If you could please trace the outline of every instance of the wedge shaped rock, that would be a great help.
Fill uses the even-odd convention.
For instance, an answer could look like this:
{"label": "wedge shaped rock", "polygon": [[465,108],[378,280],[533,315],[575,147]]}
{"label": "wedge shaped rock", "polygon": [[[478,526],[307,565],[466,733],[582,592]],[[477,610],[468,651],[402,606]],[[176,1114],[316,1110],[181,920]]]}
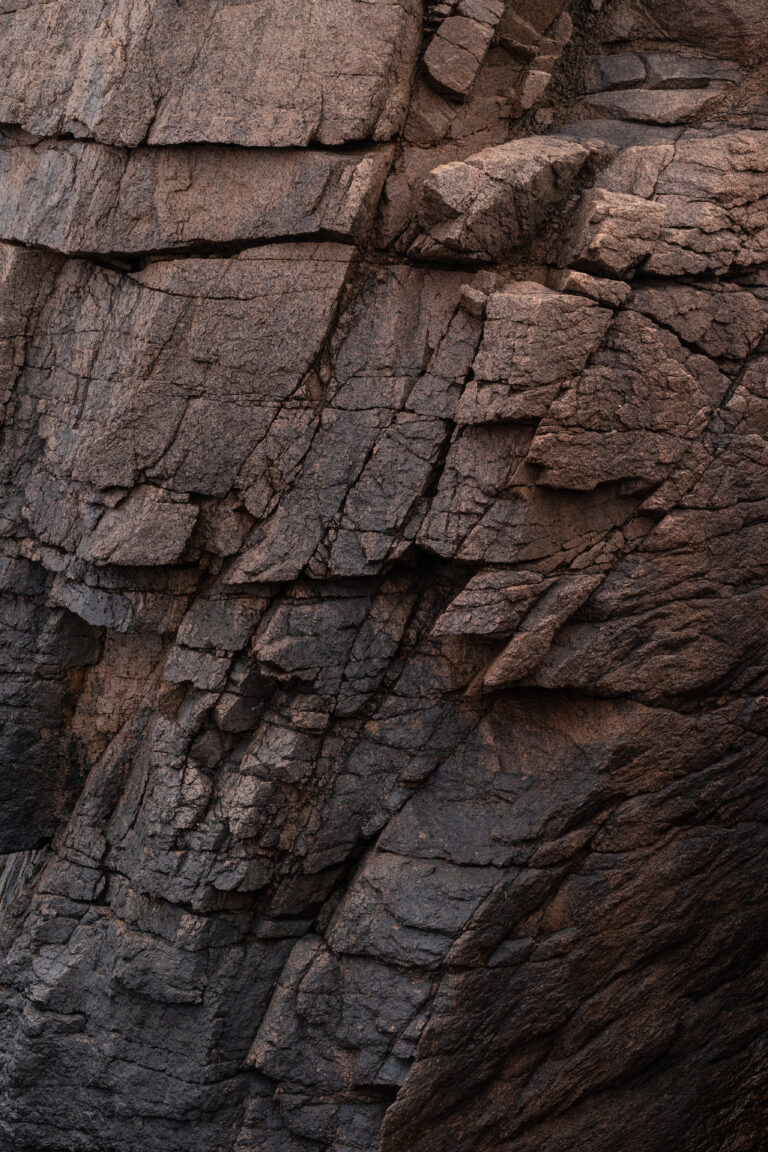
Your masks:
{"label": "wedge shaped rock", "polygon": [[414,243],[412,252],[422,257],[437,258],[453,257],[488,261],[501,258],[530,241],[534,230],[552,208],[568,194],[590,160],[590,152],[577,143],[549,137],[532,137],[487,149],[465,161],[443,165],[434,170],[424,182],[419,220],[423,233]]}

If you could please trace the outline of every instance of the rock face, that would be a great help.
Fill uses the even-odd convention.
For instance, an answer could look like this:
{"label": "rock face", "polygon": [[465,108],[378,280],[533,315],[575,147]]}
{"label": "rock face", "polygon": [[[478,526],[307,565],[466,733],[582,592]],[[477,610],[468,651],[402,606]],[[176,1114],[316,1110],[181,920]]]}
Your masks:
{"label": "rock face", "polygon": [[2,411],[0,591],[0,1149],[12,1152],[760,1152],[768,1146],[768,919],[764,899],[768,812],[768,86],[763,68],[768,10],[762,0],[584,0],[298,0],[0,1],[0,407]]}

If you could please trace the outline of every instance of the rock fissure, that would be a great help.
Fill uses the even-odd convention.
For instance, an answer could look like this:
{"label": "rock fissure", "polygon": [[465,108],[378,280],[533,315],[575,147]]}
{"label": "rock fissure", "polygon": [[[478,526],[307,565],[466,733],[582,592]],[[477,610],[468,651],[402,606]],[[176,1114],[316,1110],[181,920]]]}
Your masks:
{"label": "rock fissure", "polygon": [[0,409],[2,416],[0,595],[0,1146],[21,1152],[347,1152],[668,1152],[761,1152],[766,1138],[765,780],[768,641],[768,106],[764,63],[768,16],[745,0],[687,0],[676,8],[649,0],[382,0],[66,3],[32,1],[0,10]]}

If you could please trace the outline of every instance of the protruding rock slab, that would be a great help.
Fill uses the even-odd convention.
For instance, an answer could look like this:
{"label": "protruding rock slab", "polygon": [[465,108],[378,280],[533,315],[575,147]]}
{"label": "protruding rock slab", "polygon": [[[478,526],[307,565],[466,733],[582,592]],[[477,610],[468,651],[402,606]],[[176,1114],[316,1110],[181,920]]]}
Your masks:
{"label": "protruding rock slab", "polygon": [[594,188],[588,190],[582,198],[574,218],[561,255],[561,262],[619,278],[628,276],[652,251],[660,235],[665,218],[664,208],[652,201],[629,195]]}
{"label": "protruding rock slab", "polygon": [[768,228],[763,205],[768,194],[768,132],[757,130],[690,129],[673,135],[655,128],[647,139],[624,134],[622,125],[615,134],[602,122],[578,125],[578,135],[589,148],[619,149],[615,159],[597,177],[596,186],[585,193],[576,211],[561,254],[562,262],[620,277],[629,276],[635,268],[667,277],[706,273],[719,276],[761,266],[768,256]]}
{"label": "protruding rock slab", "polygon": [[729,89],[726,85],[715,83],[703,89],[664,90],[634,89],[597,93],[587,98],[587,103],[603,112],[607,112],[623,119],[640,121],[660,125],[685,124],[696,120],[712,110]]}
{"label": "protruding rock slab", "polygon": [[567,195],[586,168],[592,154],[588,149],[574,142],[554,137],[530,137],[487,149],[465,160],[439,165],[424,181],[419,221],[423,232],[412,245],[412,253],[427,258],[460,258],[488,261],[502,258],[531,238],[533,230],[554,206]]}
{"label": "protruding rock slab", "polygon": [[391,145],[356,153],[309,150],[262,151],[205,145],[181,147],[124,149],[93,143],[59,140],[38,141],[18,132],[0,131],[0,238],[48,247],[69,254],[98,253],[131,255],[186,247],[266,241],[286,237],[315,235],[345,240],[358,239],[369,225],[392,158]]}

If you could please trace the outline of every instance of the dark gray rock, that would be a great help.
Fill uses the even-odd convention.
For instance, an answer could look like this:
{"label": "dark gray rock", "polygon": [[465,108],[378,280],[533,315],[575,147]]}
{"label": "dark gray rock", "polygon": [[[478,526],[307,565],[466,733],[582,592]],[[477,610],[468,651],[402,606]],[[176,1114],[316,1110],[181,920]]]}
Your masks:
{"label": "dark gray rock", "polygon": [[768,983],[765,900],[768,619],[768,134],[755,109],[765,97],[762,10],[735,0],[564,5],[563,0],[261,3],[0,1],[0,620],[0,1147],[11,1152],[759,1152],[766,1146]]}

